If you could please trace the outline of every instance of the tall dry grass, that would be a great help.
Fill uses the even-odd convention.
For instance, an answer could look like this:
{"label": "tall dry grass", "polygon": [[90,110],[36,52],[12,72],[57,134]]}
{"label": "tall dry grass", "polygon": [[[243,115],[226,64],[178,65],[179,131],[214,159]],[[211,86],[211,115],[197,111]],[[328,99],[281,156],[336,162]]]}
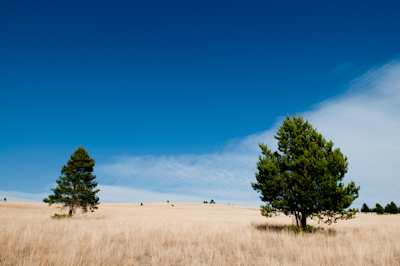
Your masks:
{"label": "tall dry grass", "polygon": [[291,224],[291,218],[283,216],[268,219],[261,216],[258,208],[216,205],[175,203],[173,208],[170,203],[123,204],[101,204],[97,212],[86,214],[78,214],[72,219],[53,220],[49,217],[56,212],[60,214],[60,209],[37,203],[0,202],[0,265],[185,265],[400,265],[400,215],[358,214],[355,220],[341,221],[320,233],[308,234],[295,234],[281,230],[282,226]]}

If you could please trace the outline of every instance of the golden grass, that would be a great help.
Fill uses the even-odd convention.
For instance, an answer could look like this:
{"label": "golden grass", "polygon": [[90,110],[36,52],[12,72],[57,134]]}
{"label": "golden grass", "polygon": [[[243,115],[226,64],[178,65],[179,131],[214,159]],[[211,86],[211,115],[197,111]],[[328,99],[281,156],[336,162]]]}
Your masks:
{"label": "golden grass", "polygon": [[53,206],[49,207],[45,204],[32,203],[0,202],[0,265],[185,265],[348,265],[400,265],[400,215],[357,214],[357,219],[342,221],[329,227],[321,233],[307,234],[295,234],[281,230],[282,226],[291,224],[291,218],[282,215],[275,218],[262,217],[258,208],[220,205],[175,203],[173,208],[170,203],[122,204],[101,204],[98,210],[93,213],[77,215],[71,219],[54,220],[49,217],[56,212],[60,214],[60,209]]}

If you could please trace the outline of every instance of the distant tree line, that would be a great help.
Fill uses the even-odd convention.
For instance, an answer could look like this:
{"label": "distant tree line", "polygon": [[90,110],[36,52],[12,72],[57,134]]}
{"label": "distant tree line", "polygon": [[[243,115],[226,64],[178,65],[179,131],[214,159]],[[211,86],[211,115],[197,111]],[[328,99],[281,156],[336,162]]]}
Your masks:
{"label": "distant tree line", "polygon": [[389,205],[388,203],[384,209],[378,202],[375,206],[375,208],[369,208],[366,203],[364,203],[361,209],[361,212],[367,213],[371,212],[379,214],[383,214],[385,213],[392,214],[396,214],[400,213],[400,208],[392,201]]}

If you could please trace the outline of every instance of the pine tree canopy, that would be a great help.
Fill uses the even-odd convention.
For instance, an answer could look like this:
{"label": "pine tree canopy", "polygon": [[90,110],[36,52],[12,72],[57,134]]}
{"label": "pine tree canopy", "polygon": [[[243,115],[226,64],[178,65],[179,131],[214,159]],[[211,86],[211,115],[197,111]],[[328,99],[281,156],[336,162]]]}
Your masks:
{"label": "pine tree canopy", "polygon": [[82,208],[82,212],[93,211],[99,203],[99,199],[95,194],[101,190],[95,189],[98,183],[93,180],[97,177],[92,174],[95,163],[94,159],[90,157],[84,148],[81,145],[71,156],[67,164],[62,167],[61,171],[62,177],[61,175],[57,181],[58,186],[51,190],[55,193],[47,198],[43,199],[44,202],[50,204],[64,204],[65,207],[69,207],[69,213],[72,214],[78,208]]}
{"label": "pine tree canopy", "polygon": [[375,209],[374,209],[377,214],[384,214],[385,211],[383,207],[378,203],[377,202]]}
{"label": "pine tree canopy", "polygon": [[252,184],[253,189],[261,193],[260,199],[268,204],[260,207],[264,216],[270,217],[281,212],[287,215],[294,215],[298,226],[306,227],[306,217],[315,218],[328,224],[335,222],[339,219],[348,219],[354,217],[356,210],[346,210],[358,196],[359,188],[352,182],[346,186],[342,181],[348,168],[347,158],[341,152],[339,148],[333,149],[333,141],[327,142],[321,134],[314,129],[308,121],[304,121],[303,117],[297,114],[292,117],[288,115],[279,128],[275,137],[278,141],[278,151],[271,152],[266,145],[259,143],[263,156],[259,156],[256,175],[257,182]]}
{"label": "pine tree canopy", "polygon": [[361,209],[361,212],[365,212],[366,213],[370,212],[370,210],[366,203],[364,203]]}
{"label": "pine tree canopy", "polygon": [[390,205],[390,209],[392,214],[397,214],[399,213],[399,209],[396,204],[392,201]]}
{"label": "pine tree canopy", "polygon": [[399,213],[399,210],[395,203],[393,201],[389,204],[387,204],[386,208],[385,206],[385,211],[386,213],[395,214]]}

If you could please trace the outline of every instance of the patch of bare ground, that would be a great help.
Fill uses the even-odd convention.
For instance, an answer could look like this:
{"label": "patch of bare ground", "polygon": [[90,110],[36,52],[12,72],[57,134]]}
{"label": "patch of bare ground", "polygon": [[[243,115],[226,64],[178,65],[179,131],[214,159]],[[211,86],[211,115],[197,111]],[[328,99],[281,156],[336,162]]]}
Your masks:
{"label": "patch of bare ground", "polygon": [[[101,204],[98,210],[93,213],[84,214],[78,213],[71,219],[54,220],[49,217],[56,212],[60,214],[60,209],[53,206],[49,208],[46,204],[32,203],[0,202],[0,265],[186,265],[349,265],[400,265],[400,215],[357,214],[357,219],[343,221],[310,234],[296,234],[282,229],[291,225],[291,218],[283,215],[268,219],[260,215],[259,209],[239,206],[179,203],[157,203],[113,204]],[[309,224],[319,227],[311,219]]]}

